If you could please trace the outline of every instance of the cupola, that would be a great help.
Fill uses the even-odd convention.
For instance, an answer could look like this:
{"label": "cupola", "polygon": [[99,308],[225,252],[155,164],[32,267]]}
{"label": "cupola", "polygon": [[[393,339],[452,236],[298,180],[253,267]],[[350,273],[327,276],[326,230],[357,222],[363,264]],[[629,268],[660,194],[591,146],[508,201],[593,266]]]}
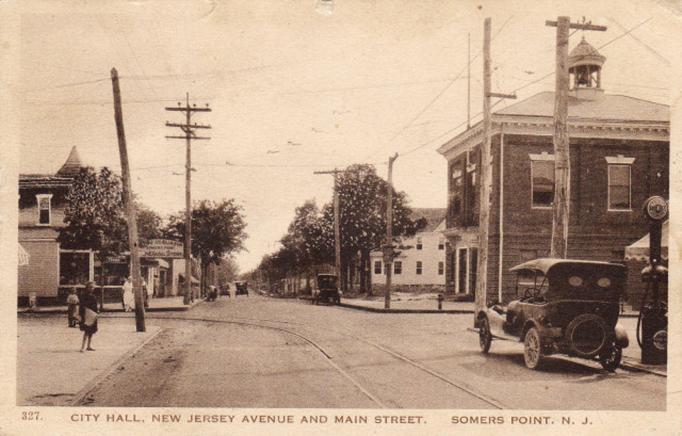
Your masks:
{"label": "cupola", "polygon": [[570,52],[568,59],[570,83],[570,95],[578,98],[592,100],[600,98],[603,94],[603,90],[601,87],[601,69],[606,59],[593,47],[583,37],[579,44]]}

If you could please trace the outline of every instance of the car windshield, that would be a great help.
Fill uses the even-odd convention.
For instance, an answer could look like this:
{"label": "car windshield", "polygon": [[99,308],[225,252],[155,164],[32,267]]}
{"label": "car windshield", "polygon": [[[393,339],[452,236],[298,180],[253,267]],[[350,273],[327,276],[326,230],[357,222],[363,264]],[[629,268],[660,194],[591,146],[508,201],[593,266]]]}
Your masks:
{"label": "car windshield", "polygon": [[522,270],[517,273],[517,294],[522,295],[528,290],[531,295],[537,295],[544,294],[549,288],[549,283],[546,276],[541,271]]}
{"label": "car windshield", "polygon": [[330,288],[336,288],[336,283],[337,281],[335,276],[322,276],[318,277],[318,286],[321,288],[329,289]]}

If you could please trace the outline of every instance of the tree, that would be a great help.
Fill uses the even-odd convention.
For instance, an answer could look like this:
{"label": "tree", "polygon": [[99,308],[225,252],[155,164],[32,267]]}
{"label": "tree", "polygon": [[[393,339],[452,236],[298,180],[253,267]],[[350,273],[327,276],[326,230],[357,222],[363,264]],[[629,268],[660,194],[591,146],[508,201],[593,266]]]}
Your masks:
{"label": "tree", "polygon": [[[388,189],[388,183],[377,175],[374,166],[365,164],[358,164],[347,167],[345,171],[339,174],[337,186],[340,203],[340,219],[343,275],[341,281],[343,289],[347,289],[347,284],[354,282],[347,277],[355,272],[354,264],[358,263],[360,275],[360,289],[371,294],[370,255],[371,251],[379,249],[385,243],[386,225],[386,205]],[[406,193],[393,190],[393,234],[395,238],[413,235],[427,225],[425,220],[412,220]],[[325,215],[331,215],[331,204],[325,208]]]}
{"label": "tree", "polygon": [[[64,221],[65,227],[61,228],[58,239],[63,248],[76,249],[89,249],[94,251],[101,265],[101,276],[105,275],[105,258],[123,252],[128,247],[127,234],[127,227],[123,212],[124,212],[121,182],[120,178],[104,166],[98,174],[92,167],[82,168],[75,178],[66,196],[67,204]],[[100,295],[100,306],[103,302],[103,280],[100,280],[102,287]]]}
{"label": "tree", "polygon": [[[192,255],[200,260],[201,270],[201,283],[202,291],[205,291],[208,267],[212,263],[218,265],[223,258],[244,249],[243,243],[247,236],[245,232],[246,224],[243,208],[235,203],[234,198],[217,202],[206,200],[195,203],[192,212]],[[161,233],[166,237],[180,241],[184,240],[185,226],[184,222],[185,216],[184,212],[180,212],[170,216],[168,225]]]}
{"label": "tree", "polygon": [[141,243],[143,243],[152,239],[157,239],[161,237],[162,218],[159,214],[140,203],[136,201],[136,212],[138,233],[138,237]]}

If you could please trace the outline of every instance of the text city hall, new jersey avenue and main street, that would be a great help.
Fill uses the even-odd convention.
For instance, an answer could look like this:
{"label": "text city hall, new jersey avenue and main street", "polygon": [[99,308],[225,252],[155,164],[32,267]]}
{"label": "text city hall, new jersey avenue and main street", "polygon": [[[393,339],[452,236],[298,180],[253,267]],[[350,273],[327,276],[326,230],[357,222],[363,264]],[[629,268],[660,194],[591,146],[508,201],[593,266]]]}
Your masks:
{"label": "text city hall, new jersey avenue and main street", "polygon": [[[237,424],[241,423],[254,424],[322,424],[330,423],[339,424],[394,424],[407,425],[426,424],[426,418],[421,415],[407,415],[385,414],[377,415],[355,414],[329,414],[303,415],[299,416],[288,414],[209,414],[153,413],[149,415],[121,413],[75,413],[70,416],[71,422],[107,422],[144,423],[147,418],[153,423],[178,424],[184,423],[197,424],[207,423],[214,424]],[[500,425],[507,423],[514,425],[545,425],[549,424],[572,425],[577,423],[575,417],[565,416],[556,418],[540,415],[528,415],[508,416],[488,414],[484,415],[453,415],[450,419],[450,424],[464,424]],[[589,419],[585,419],[581,424],[589,424]]]}

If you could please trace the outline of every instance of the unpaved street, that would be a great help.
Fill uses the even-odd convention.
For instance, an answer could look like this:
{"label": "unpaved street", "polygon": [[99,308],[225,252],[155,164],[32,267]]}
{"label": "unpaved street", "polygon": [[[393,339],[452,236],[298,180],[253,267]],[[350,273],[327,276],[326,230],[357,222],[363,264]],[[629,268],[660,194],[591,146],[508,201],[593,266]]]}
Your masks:
{"label": "unpaved street", "polygon": [[525,368],[520,344],[494,341],[490,355],[479,353],[477,335],[466,330],[471,324],[471,315],[419,314],[376,314],[328,306],[314,306],[302,301],[269,299],[251,296],[201,304],[187,313],[149,316],[149,322],[164,328],[162,333],[116,370],[84,399],[83,404],[95,406],[290,407],[330,408],[454,408],[665,410],[666,378],[622,369],[611,375],[593,364],[586,365],[560,358],[549,358],[541,371],[532,371]]}

